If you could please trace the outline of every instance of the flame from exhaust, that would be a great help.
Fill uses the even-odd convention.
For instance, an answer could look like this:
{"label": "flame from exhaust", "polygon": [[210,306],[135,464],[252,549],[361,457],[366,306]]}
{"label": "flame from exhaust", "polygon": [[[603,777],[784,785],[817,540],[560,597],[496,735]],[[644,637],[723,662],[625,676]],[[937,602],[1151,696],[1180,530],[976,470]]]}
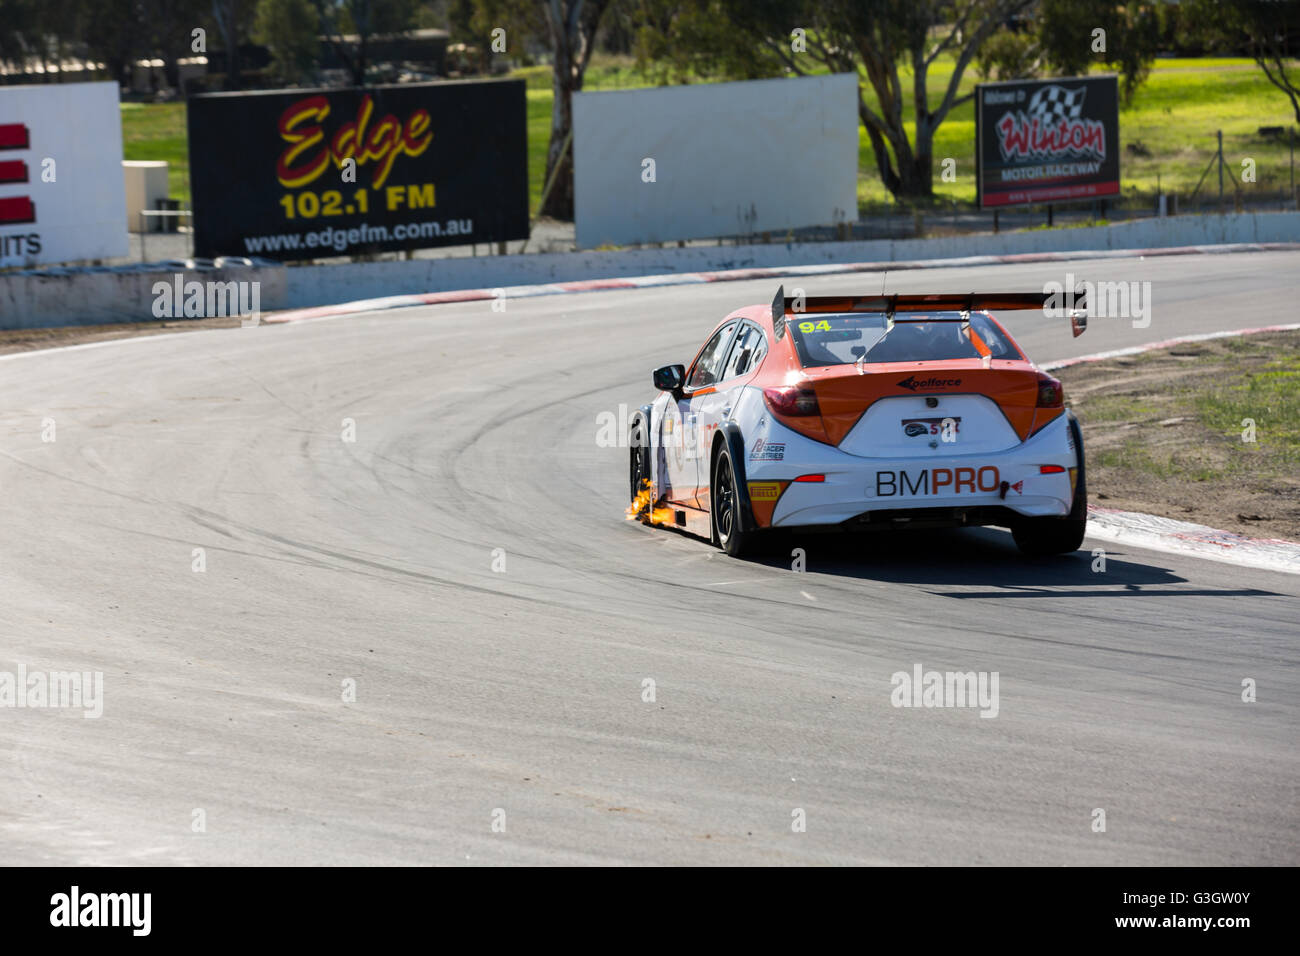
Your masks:
{"label": "flame from exhaust", "polygon": [[642,488],[627,510],[625,516],[629,521],[643,516],[647,518],[652,525],[675,524],[675,516],[672,509],[654,505],[654,492],[649,479],[644,479]]}

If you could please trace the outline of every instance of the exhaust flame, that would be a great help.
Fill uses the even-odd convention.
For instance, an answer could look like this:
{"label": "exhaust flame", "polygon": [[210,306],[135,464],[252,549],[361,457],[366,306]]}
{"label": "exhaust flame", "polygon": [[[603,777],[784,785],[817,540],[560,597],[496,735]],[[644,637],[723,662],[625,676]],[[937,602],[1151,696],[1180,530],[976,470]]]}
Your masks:
{"label": "exhaust flame", "polygon": [[625,516],[629,520],[645,517],[652,525],[671,524],[675,523],[675,516],[671,508],[654,506],[654,492],[650,480],[646,479],[636,497],[627,510]]}

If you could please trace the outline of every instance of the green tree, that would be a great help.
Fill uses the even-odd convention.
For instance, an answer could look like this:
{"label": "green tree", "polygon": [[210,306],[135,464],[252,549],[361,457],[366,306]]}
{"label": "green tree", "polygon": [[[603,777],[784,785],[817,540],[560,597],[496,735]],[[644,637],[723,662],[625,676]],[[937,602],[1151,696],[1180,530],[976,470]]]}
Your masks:
{"label": "green tree", "polygon": [[563,220],[572,220],[574,213],[573,153],[571,146],[573,94],[582,90],[586,71],[595,47],[595,35],[611,0],[541,0],[553,59],[552,82],[553,100],[550,139],[548,147],[545,182],[553,183],[539,213]]}
{"label": "green tree", "polygon": [[[1032,0],[681,0],[642,0],[649,16],[639,38],[652,44],[645,56],[669,61],[674,77],[687,80],[694,73],[751,78],[786,74],[805,75],[823,70],[859,75],[858,115],[870,141],[880,178],[894,196],[920,198],[932,195],[934,133],[955,108],[973,97],[958,91],[963,78],[982,45],[1001,25],[1030,6]],[[951,59],[952,71],[931,102],[930,71],[940,58]],[[910,132],[903,108],[910,98],[914,131]]]}
{"label": "green tree", "polygon": [[269,49],[272,59],[272,68],[281,80],[288,83],[300,82],[309,75],[319,56],[318,13],[310,0],[258,0],[253,34],[257,41]]}
{"label": "green tree", "polygon": [[[895,197],[924,198],[933,194],[933,135],[954,109],[974,97],[958,91],[968,68],[1003,79],[1034,75],[1049,67],[1063,74],[1086,71],[1093,64],[1111,65],[1124,73],[1126,94],[1139,84],[1154,54],[1154,23],[1149,4],[1108,0],[641,0],[641,24],[637,43],[639,64],[662,82],[712,76],[743,79],[827,71],[859,75],[858,115],[870,141],[881,180]],[[931,72],[941,60],[952,63],[952,72],[930,89]],[[1106,31],[1105,52],[1095,52],[1097,27]]]}
{"label": "green tree", "polygon": [[242,87],[239,45],[251,35],[255,19],[256,0],[211,0],[211,15],[217,31],[221,38],[226,60],[226,90],[237,90]]}
{"label": "green tree", "polygon": [[1005,80],[1035,76],[1042,68],[1042,56],[1036,39],[1028,29],[1001,29],[987,40],[976,56],[976,70],[984,80]]}
{"label": "green tree", "polygon": [[1086,74],[1092,67],[1100,65],[1113,70],[1121,76],[1121,96],[1128,102],[1149,73],[1150,65],[1159,49],[1160,32],[1156,8],[1150,3],[1118,3],[1113,0],[1039,0],[1035,13],[1035,36],[1041,57],[1058,76]]}
{"label": "green tree", "polygon": [[58,67],[71,56],[85,30],[88,14],[86,0],[0,0],[0,58],[16,70],[33,70],[40,66],[45,82],[62,82],[65,74]]}
{"label": "green tree", "polygon": [[454,0],[449,12],[451,24],[459,35],[473,37],[476,45],[485,50],[490,49],[492,29],[500,28],[506,30],[507,52],[521,53],[525,37],[544,38],[552,53],[552,116],[544,181],[550,188],[543,201],[540,214],[563,220],[573,219],[573,168],[571,142],[573,94],[582,90],[586,72],[596,45],[596,35],[614,0]]}
{"label": "green tree", "polygon": [[130,83],[131,67],[134,60],[150,52],[141,4],[134,0],[87,0],[88,17],[84,35],[90,57],[103,63],[110,77],[120,83]]}
{"label": "green tree", "polygon": [[178,59],[192,55],[192,31],[197,27],[204,27],[212,36],[209,0],[139,0],[139,17],[137,23],[143,43],[143,54],[162,60],[166,82],[173,87],[179,86]]}
{"label": "green tree", "polygon": [[1187,26],[1211,49],[1234,51],[1243,50],[1252,57],[1270,82],[1289,98],[1296,120],[1300,124],[1300,73],[1297,69],[1294,55],[1300,47],[1300,0],[1188,0],[1184,5]]}
{"label": "green tree", "polygon": [[4,62],[11,70],[20,71],[25,68],[34,51],[37,35],[37,5],[35,0],[0,0],[0,62]]}

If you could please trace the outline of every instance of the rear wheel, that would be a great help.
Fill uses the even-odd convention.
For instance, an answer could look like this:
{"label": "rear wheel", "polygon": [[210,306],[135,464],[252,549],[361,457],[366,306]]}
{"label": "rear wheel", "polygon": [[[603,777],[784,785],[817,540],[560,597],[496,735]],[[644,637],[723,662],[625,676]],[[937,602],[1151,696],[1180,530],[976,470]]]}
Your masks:
{"label": "rear wheel", "polygon": [[632,505],[637,507],[636,516],[644,520],[650,509],[652,494],[649,490],[651,480],[648,433],[648,425],[643,414],[639,412],[632,419],[629,436],[630,464],[630,500]]}
{"label": "rear wheel", "polygon": [[732,460],[725,443],[714,460],[712,479],[710,487],[711,518],[715,543],[731,556],[739,557],[754,552],[758,532],[742,529],[740,496]]}
{"label": "rear wheel", "polygon": [[[1073,552],[1081,546],[1086,532],[1087,506],[1086,477],[1083,468],[1080,467],[1071,511],[1067,517],[1044,517],[1023,519],[1012,526],[1012,534],[1019,549],[1027,555],[1042,556]],[[1082,461],[1082,448],[1080,444],[1080,459]]]}

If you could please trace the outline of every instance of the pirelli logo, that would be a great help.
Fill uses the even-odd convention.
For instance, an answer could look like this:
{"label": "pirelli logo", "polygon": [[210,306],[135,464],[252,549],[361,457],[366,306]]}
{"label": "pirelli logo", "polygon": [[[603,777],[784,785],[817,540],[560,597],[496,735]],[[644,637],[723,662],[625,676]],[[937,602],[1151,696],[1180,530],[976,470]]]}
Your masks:
{"label": "pirelli logo", "polygon": [[969,467],[924,469],[914,472],[904,470],[876,472],[874,497],[908,497],[983,493],[999,491],[1001,479],[997,466],[984,466],[979,468]]}
{"label": "pirelli logo", "polygon": [[748,488],[751,501],[776,501],[781,495],[781,482],[748,482]]}

